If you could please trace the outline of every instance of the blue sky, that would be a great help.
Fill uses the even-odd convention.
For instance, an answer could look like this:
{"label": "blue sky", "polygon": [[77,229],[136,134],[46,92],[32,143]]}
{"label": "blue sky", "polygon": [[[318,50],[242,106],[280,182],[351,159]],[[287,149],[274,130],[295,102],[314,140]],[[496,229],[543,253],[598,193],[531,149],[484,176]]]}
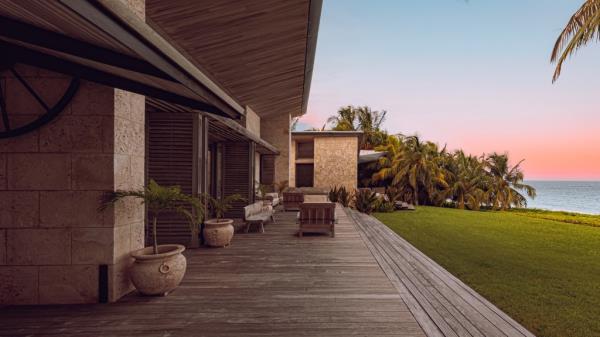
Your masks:
{"label": "blue sky", "polygon": [[550,83],[554,65],[549,64],[549,55],[557,35],[581,2],[570,0],[410,0],[324,0],[314,73],[307,115],[301,121],[304,125],[319,126],[342,105],[368,105],[375,109],[388,111],[388,119],[385,126],[390,132],[415,133],[451,148],[462,148],[474,154],[495,151],[508,151],[515,161],[524,157],[527,177],[542,179],[600,179],[600,124],[600,109],[597,98],[600,87],[600,47],[591,44],[568,61],[557,84]]}

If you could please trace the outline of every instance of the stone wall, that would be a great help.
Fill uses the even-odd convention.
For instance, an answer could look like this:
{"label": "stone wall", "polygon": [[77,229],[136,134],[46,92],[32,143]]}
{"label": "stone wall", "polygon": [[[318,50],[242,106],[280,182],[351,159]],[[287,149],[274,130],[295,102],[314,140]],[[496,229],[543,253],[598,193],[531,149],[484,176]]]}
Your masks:
{"label": "stone wall", "polygon": [[290,150],[289,157],[290,155],[289,176],[289,186],[292,187],[296,187],[296,149],[297,145],[296,141],[292,139],[291,141]]}
{"label": "stone wall", "polygon": [[275,158],[275,168],[274,181],[278,183],[284,180],[290,180],[290,159],[289,155],[290,147],[290,115],[279,115],[263,118],[261,121],[261,137],[268,142],[276,147],[281,153]]}
{"label": "stone wall", "polygon": [[358,145],[358,137],[316,137],[314,140],[314,187],[328,189],[334,186],[344,186],[350,190],[354,190],[357,185]]}
{"label": "stone wall", "polygon": [[259,137],[260,137],[261,133],[261,119],[251,108],[247,106],[246,108],[245,125],[246,129],[253,133]]}
{"label": "stone wall", "polygon": [[[109,266],[109,298],[115,300],[132,289],[125,271],[131,262],[128,254],[131,250],[144,247],[144,207],[133,203],[123,204],[101,213],[97,211],[102,192],[118,189],[142,188],[144,181],[144,97],[83,81],[76,97],[53,122],[31,133],[14,138],[0,140],[0,303],[23,304],[52,303],[89,303],[98,301],[98,265],[105,264]],[[40,106],[16,83],[16,79],[4,72],[1,78],[11,120],[25,123],[41,112]],[[40,93],[46,102],[54,103],[64,91],[70,80],[62,75],[24,66],[17,66],[18,71]]]}

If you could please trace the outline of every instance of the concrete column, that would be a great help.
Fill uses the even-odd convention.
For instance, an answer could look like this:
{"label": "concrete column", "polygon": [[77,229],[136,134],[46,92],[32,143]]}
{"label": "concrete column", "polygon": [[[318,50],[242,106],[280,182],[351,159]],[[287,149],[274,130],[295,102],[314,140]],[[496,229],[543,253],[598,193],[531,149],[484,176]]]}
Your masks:
{"label": "concrete column", "polygon": [[289,161],[290,145],[290,118],[289,114],[282,114],[284,115],[270,116],[261,120],[261,137],[268,142],[276,147],[280,151],[280,155],[275,157],[275,168],[274,181],[278,183],[285,180],[289,181],[290,165]]}

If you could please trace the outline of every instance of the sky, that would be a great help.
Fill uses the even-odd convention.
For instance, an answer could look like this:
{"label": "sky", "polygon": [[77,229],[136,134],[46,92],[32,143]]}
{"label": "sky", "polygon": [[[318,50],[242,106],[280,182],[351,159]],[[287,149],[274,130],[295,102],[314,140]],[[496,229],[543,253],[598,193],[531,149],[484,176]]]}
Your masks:
{"label": "sky", "polygon": [[508,152],[512,162],[525,159],[522,165],[528,180],[600,180],[600,48],[600,44],[590,44],[568,60],[557,83],[551,82],[554,66],[548,61],[555,40],[570,17],[581,4],[581,0],[324,0],[312,84],[307,113],[300,121],[299,128],[319,127],[343,105],[369,105],[372,109],[388,111],[384,128],[391,133],[415,134],[451,149],[462,148],[468,153]]}

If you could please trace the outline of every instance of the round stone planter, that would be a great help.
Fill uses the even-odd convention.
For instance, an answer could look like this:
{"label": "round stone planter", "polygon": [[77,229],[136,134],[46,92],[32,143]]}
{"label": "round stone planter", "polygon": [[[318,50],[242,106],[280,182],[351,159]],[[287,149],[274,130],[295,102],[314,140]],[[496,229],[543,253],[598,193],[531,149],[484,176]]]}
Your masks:
{"label": "round stone planter", "polygon": [[204,221],[204,229],[203,231],[205,242],[208,246],[215,247],[225,247],[229,245],[233,236],[234,232],[233,221],[232,219],[212,219]]}
{"label": "round stone planter", "polygon": [[131,281],[140,293],[146,295],[161,295],[165,296],[179,285],[185,273],[187,264],[185,256],[181,253],[186,249],[183,245],[172,244],[170,245],[158,245],[158,254],[153,254],[153,247],[148,247],[132,252],[131,255],[135,260],[130,273]]}

